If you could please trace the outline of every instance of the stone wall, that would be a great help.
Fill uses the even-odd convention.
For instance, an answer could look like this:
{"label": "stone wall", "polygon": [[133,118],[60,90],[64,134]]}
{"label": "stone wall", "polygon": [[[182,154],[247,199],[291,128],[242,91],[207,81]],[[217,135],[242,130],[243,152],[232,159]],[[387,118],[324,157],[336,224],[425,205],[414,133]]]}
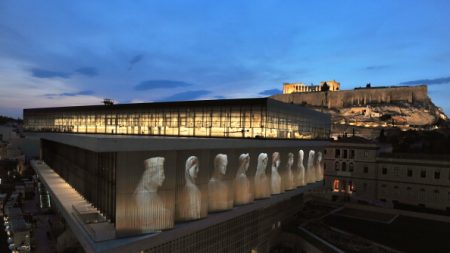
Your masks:
{"label": "stone wall", "polygon": [[313,106],[332,108],[339,108],[355,106],[363,106],[369,104],[383,103],[400,102],[419,103],[424,102],[428,102],[429,100],[427,93],[427,85],[422,85],[418,86],[413,86],[377,88],[366,88],[351,90],[345,90],[330,92],[316,92],[306,93],[284,94],[273,95],[272,98],[286,103],[303,104]]}

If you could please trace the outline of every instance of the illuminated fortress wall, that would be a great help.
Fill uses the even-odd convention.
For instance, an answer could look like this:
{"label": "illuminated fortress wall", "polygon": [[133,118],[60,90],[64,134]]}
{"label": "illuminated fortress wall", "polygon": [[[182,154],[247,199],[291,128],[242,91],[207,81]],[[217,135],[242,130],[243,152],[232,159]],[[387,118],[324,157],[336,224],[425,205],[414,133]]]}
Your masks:
{"label": "illuminated fortress wall", "polygon": [[259,99],[245,99],[175,102],[132,104],[125,104],[102,106],[87,106],[29,109],[24,109],[24,128],[28,131],[45,132],[138,135],[169,136],[222,137],[233,138],[277,138],[300,139],[325,139],[329,137],[330,117],[310,109],[283,103],[267,98]]}
{"label": "illuminated fortress wall", "polygon": [[401,102],[418,103],[429,101],[427,93],[427,85],[420,85],[422,86],[400,87],[376,88],[367,88],[351,90],[341,90],[330,92],[316,92],[302,93],[280,94],[270,97],[285,103],[300,104],[318,107],[337,108],[366,105],[369,104],[386,103]]}
{"label": "illuminated fortress wall", "polygon": [[283,94],[300,93],[317,92],[321,91],[324,84],[327,83],[329,92],[330,91],[338,91],[340,88],[340,83],[335,81],[336,80],[332,80],[328,81],[319,82],[321,83],[318,85],[309,85],[302,83],[284,83],[283,86]]}
{"label": "illuminated fortress wall", "polygon": [[[260,199],[274,198],[287,192],[323,179],[323,162],[321,153],[325,143],[312,141],[238,140],[217,140],[203,139],[181,141],[174,138],[172,142],[179,142],[179,145],[158,145],[158,140],[126,137],[110,138],[104,141],[93,136],[68,135],[70,140],[63,144],[58,141],[58,134],[53,134],[54,137],[42,140],[43,160],[90,202],[115,223],[117,236],[124,236],[173,229],[177,223],[207,218],[210,213],[228,211],[237,206],[252,204]],[[153,147],[146,150],[140,144]],[[115,143],[116,147],[111,147],[108,143]]]}

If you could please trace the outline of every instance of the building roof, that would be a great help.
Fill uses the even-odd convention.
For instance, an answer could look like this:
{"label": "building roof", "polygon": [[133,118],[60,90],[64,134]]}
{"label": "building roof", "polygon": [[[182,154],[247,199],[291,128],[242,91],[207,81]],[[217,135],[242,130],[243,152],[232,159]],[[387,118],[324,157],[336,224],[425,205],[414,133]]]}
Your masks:
{"label": "building roof", "polygon": [[330,226],[334,227],[349,233],[354,234],[383,245],[393,248],[402,252],[450,252],[450,245],[447,238],[450,231],[450,223],[442,221],[436,221],[429,219],[425,219],[401,215],[391,223],[388,224],[335,215],[330,215],[325,218],[325,223]]}
{"label": "building roof", "polygon": [[206,147],[213,147],[217,149],[221,148],[226,149],[232,149],[238,146],[244,148],[285,147],[295,147],[299,146],[308,147],[318,147],[326,145],[330,142],[326,140],[304,139],[265,139],[243,138],[220,138],[198,137],[157,136],[146,136],[95,134],[80,134],[58,133],[36,133],[41,139],[64,144],[96,152],[115,152],[138,151],[152,151],[172,150],[175,148],[181,150],[197,150]]}
{"label": "building roof", "polygon": [[393,159],[412,160],[430,161],[437,162],[441,161],[442,162],[450,162],[450,155],[448,154],[436,154],[416,153],[381,153],[377,156],[382,159],[385,158]]}
{"label": "building roof", "polygon": [[359,136],[351,136],[349,137],[345,137],[341,138],[336,141],[338,143],[347,143],[364,144],[375,144],[377,143],[373,141]]}
{"label": "building roof", "polygon": [[167,108],[174,107],[192,107],[215,106],[225,106],[254,105],[266,105],[269,101],[271,102],[276,101],[267,97],[265,98],[255,98],[233,99],[205,100],[186,101],[164,102],[133,103],[127,104],[99,105],[74,106],[62,107],[33,108],[24,109],[24,112],[31,111],[42,111],[40,112],[49,111],[74,111],[93,110],[116,109],[129,109],[133,110],[140,109]]}

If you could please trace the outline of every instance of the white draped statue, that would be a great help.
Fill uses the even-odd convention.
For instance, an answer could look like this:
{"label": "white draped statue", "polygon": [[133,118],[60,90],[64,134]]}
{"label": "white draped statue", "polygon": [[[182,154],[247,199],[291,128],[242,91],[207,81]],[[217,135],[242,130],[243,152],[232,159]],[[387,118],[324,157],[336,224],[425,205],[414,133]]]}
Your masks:
{"label": "white draped statue", "polygon": [[304,186],[306,185],[305,178],[305,169],[303,159],[304,161],[304,152],[303,150],[299,150],[299,156],[297,164],[297,186]]}
{"label": "white draped statue", "polygon": [[286,166],[286,176],[285,189],[290,190],[294,189],[296,187],[294,183],[294,176],[292,171],[292,167],[294,163],[294,156],[292,152],[288,153],[288,160]]}
{"label": "white draped statue", "polygon": [[268,163],[268,155],[265,153],[260,153],[258,157],[257,169],[255,175],[254,181],[255,193],[255,199],[259,199],[266,198],[270,197],[271,193],[271,191],[268,178],[266,174],[266,170]]}
{"label": "white draped statue", "polygon": [[315,170],[314,166],[315,162],[315,152],[314,150],[310,150],[309,153],[307,165],[306,176],[306,182],[308,183],[312,183],[316,181],[315,178]]}
{"label": "white draped statue", "polygon": [[199,159],[195,156],[191,156],[186,160],[185,169],[185,185],[181,192],[178,200],[177,213],[178,213],[177,218],[181,220],[192,220],[201,218],[201,193],[198,187],[195,182],[199,172]]}
{"label": "white draped statue", "polygon": [[251,202],[252,198],[251,190],[250,187],[250,183],[247,177],[246,173],[249,167],[250,161],[250,157],[248,153],[246,154],[241,154],[239,158],[239,168],[238,168],[236,176],[234,180],[234,204],[237,205],[246,204]]}
{"label": "white draped statue", "polygon": [[279,194],[282,192],[281,185],[281,177],[278,171],[278,170],[280,163],[280,155],[278,152],[274,152],[272,156],[271,177],[271,193],[274,194]]}
{"label": "white draped statue", "polygon": [[323,160],[322,153],[320,152],[317,153],[316,166],[316,181],[320,181],[323,180],[324,175],[323,166]]}
{"label": "white draped statue", "polygon": [[162,186],[165,179],[164,170],[164,157],[155,157],[144,160],[145,170],[134,192],[134,197],[136,208],[135,214],[136,216],[135,223],[141,228],[141,232],[148,232],[165,229],[173,227],[173,216],[169,209],[166,208],[164,202],[158,194],[158,188]]}
{"label": "white draped statue", "polygon": [[224,210],[231,209],[233,205],[233,200],[230,194],[228,185],[223,179],[224,175],[225,177],[228,162],[226,154],[217,154],[214,160],[214,171],[212,176],[208,184],[208,211],[220,211]]}

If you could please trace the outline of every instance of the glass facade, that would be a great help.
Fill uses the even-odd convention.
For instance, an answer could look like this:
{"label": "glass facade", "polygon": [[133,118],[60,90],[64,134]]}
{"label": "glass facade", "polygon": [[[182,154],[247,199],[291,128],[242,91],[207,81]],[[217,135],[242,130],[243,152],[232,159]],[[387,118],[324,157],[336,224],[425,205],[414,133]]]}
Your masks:
{"label": "glass facade", "polygon": [[24,109],[24,115],[25,129],[29,131],[79,133],[173,136],[218,137],[237,138],[270,138],[293,139],[325,139],[329,137],[331,123],[330,116],[301,106],[279,102],[268,98],[250,99],[215,100],[201,101],[175,102],[89,106],[31,109]]}
{"label": "glass facade", "polygon": [[117,154],[114,152],[104,152],[100,153],[94,152],[88,150],[43,139],[41,147],[43,157],[46,163],[51,167],[74,188],[113,222],[115,221],[116,181],[116,166]]}

